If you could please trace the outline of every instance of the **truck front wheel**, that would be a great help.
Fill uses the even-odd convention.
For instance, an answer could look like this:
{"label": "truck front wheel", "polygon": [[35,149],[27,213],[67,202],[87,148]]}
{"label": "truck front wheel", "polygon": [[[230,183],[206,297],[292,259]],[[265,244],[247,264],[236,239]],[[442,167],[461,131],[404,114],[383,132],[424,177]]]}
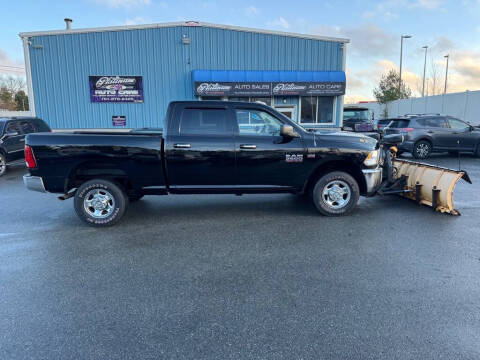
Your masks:
{"label": "truck front wheel", "polygon": [[354,209],[358,201],[360,192],[359,187],[355,179],[347,173],[339,171],[334,171],[326,174],[319,178],[313,189],[312,196],[314,203],[320,213],[327,216],[338,216],[347,214]]}
{"label": "truck front wheel", "polygon": [[103,179],[95,179],[83,183],[77,190],[75,195],[74,204],[75,210],[77,214],[83,221],[92,226],[99,227],[111,226],[118,222],[124,214],[128,203],[128,198],[122,189],[114,183]]}

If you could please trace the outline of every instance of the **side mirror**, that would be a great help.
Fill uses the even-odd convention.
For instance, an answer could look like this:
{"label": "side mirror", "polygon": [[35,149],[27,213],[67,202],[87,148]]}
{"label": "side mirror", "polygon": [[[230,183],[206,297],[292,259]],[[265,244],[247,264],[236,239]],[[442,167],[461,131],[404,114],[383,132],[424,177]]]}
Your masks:
{"label": "side mirror", "polygon": [[299,137],[299,135],[295,132],[294,128],[290,125],[282,125],[280,129],[280,135],[284,137],[288,137],[292,138]]}

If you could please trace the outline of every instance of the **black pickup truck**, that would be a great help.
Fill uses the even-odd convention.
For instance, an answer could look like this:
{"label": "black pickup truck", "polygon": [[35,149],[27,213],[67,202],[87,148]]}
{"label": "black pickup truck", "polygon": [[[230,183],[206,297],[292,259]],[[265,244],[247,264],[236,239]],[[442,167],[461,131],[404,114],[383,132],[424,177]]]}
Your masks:
{"label": "black pickup truck", "polygon": [[86,132],[37,134],[29,134],[26,139],[25,152],[29,174],[23,178],[28,189],[62,194],[61,199],[73,197],[75,210],[81,219],[94,226],[105,226],[114,224],[123,216],[129,202],[137,200],[146,195],[189,194],[221,194],[282,193],[309,194],[320,213],[331,216],[347,214],[355,207],[360,195],[369,196],[375,193],[382,180],[382,169],[379,164],[379,145],[375,139],[355,133],[324,131],[309,132],[272,108],[258,103],[211,101],[184,101],[169,103],[163,129],[141,129],[123,133]]}

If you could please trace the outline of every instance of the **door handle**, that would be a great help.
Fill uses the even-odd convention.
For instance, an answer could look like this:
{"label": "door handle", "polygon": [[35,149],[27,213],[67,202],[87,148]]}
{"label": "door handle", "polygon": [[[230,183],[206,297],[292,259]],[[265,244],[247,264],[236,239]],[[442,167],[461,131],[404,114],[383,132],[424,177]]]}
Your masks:
{"label": "door handle", "polygon": [[23,138],[18,141],[22,142],[25,142],[25,138]]}
{"label": "door handle", "polygon": [[240,149],[256,149],[257,146],[253,144],[241,144],[240,147]]}
{"label": "door handle", "polygon": [[428,129],[427,133],[431,134],[435,132],[431,130],[429,130]]}
{"label": "door handle", "polygon": [[187,148],[191,148],[191,145],[189,144],[174,144],[173,147],[176,148],[180,148],[184,149]]}

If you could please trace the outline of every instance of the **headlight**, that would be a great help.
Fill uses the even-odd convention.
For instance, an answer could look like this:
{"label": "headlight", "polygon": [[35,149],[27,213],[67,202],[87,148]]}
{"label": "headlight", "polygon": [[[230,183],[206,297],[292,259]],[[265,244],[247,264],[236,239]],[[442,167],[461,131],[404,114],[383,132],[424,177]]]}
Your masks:
{"label": "headlight", "polygon": [[371,151],[367,156],[364,161],[364,165],[367,166],[375,166],[378,164],[379,158],[379,150],[373,150],[375,151]]}

